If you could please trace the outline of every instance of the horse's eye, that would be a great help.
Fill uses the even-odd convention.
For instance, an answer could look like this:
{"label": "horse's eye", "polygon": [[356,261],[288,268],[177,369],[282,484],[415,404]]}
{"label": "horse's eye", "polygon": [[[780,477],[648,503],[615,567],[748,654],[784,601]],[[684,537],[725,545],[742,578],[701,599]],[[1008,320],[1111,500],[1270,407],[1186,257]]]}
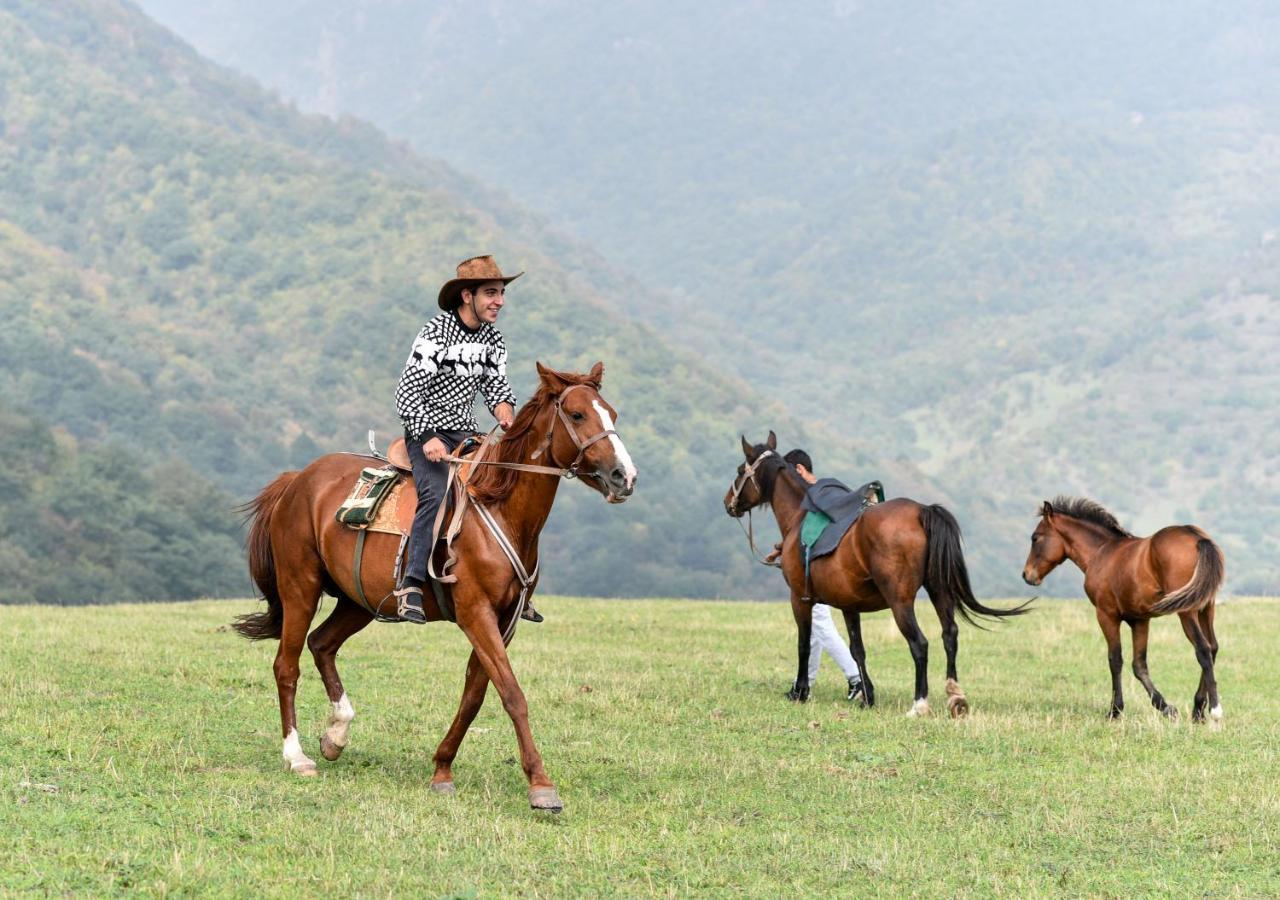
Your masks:
{"label": "horse's eye", "polygon": [[579,422],[584,420],[584,415],[578,412],[572,412],[571,415],[571,420]]}

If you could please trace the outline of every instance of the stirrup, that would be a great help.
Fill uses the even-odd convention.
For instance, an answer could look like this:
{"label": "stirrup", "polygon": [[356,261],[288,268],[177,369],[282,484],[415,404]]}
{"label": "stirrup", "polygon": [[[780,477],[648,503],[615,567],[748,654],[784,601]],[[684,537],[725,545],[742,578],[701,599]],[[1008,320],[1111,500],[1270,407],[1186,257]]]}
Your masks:
{"label": "stirrup", "polygon": [[540,623],[544,621],[544,618],[531,604],[527,603],[521,614],[522,619],[535,623]]}
{"label": "stirrup", "polygon": [[[417,624],[424,624],[426,620],[425,612],[423,607],[424,597],[422,588],[415,586],[409,586],[392,592],[397,602],[397,614],[402,620]],[[416,605],[410,598],[416,595]]]}

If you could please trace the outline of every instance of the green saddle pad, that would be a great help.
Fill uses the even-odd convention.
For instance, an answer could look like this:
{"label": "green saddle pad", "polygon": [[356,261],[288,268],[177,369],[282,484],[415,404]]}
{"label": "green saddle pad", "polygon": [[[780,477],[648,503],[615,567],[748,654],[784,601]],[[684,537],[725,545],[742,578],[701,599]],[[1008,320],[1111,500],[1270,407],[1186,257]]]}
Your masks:
{"label": "green saddle pad", "polygon": [[802,523],[800,539],[803,546],[808,547],[813,545],[832,521],[830,517],[819,511],[808,511]]}

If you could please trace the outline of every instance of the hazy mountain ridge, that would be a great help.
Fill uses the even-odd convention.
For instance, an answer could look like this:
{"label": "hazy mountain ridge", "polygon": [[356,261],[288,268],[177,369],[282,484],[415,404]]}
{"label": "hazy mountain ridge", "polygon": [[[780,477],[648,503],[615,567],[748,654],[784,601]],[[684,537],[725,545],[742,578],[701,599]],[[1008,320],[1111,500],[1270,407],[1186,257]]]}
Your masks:
{"label": "hazy mountain ridge", "polygon": [[902,5],[849,1],[785,9],[726,0],[694,8],[631,3],[583,11],[564,3],[407,6],[315,0],[269,5],[257,21],[238,15],[244,0],[224,0],[209,16],[166,0],[145,4],[216,57],[261,76],[307,107],[366,114],[416,145],[508,188],[671,294],[634,307],[832,436],[856,444],[854,469],[880,475],[893,461],[918,465],[944,485],[993,584],[1014,591],[1025,537],[1019,523],[1043,496],[1065,491],[1094,495],[1141,531],[1181,518],[1203,523],[1226,544],[1233,588],[1276,591],[1277,465],[1268,437],[1279,425],[1280,377],[1239,352],[1246,346],[1265,360],[1280,345],[1273,249],[1280,221],[1280,13],[1265,4],[1082,4],[1050,9],[1012,2]]}

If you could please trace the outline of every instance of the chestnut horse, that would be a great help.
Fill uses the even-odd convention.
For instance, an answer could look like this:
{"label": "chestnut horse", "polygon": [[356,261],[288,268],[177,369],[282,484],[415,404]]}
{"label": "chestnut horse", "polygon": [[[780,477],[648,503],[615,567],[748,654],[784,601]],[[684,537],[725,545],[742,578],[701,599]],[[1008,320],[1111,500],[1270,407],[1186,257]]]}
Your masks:
{"label": "chestnut horse", "polygon": [[1191,525],[1165,527],[1148,538],[1138,538],[1121,527],[1113,515],[1096,502],[1081,498],[1060,497],[1043,503],[1022,578],[1033,587],[1067,558],[1076,564],[1085,575],[1084,587],[1107,643],[1112,685],[1111,719],[1119,716],[1123,709],[1121,675],[1123,664],[1120,631],[1122,621],[1130,626],[1133,646],[1133,673],[1146,690],[1155,709],[1174,719],[1178,712],[1157,690],[1148,672],[1146,656],[1150,618],[1177,612],[1201,668],[1201,678],[1193,702],[1192,721],[1203,722],[1207,705],[1215,725],[1223,718],[1214,671],[1218,645],[1214,631],[1215,596],[1225,574],[1222,552],[1203,530]]}
{"label": "chestnut horse", "polygon": [[[345,748],[354,711],[336,669],[336,655],[345,641],[370,623],[374,615],[354,601],[353,556],[357,532],[336,522],[334,513],[369,460],[353,453],[322,456],[301,471],[281,474],[250,504],[252,523],[248,540],[250,572],[268,604],[267,611],[240,617],[234,628],[249,639],[279,638],[274,670],[279,695],[285,764],[293,773],[317,775],[316,764],[302,751],[296,726],[295,697],[304,640],[310,648],[332,706],[320,748],[326,760],[336,760]],[[545,464],[577,477],[612,502],[622,502],[633,492],[637,470],[613,426],[615,411],[599,394],[604,367],[598,363],[587,376],[552,371],[538,364],[539,388],[492,451],[490,467],[479,470],[469,484],[476,501],[486,504],[520,557],[527,572],[535,572],[539,536],[555,500],[560,478],[503,465]],[[503,640],[503,629],[515,614],[521,587],[512,565],[476,515],[469,514],[453,546],[459,552],[452,598],[457,623],[473,646],[458,712],[434,756],[433,790],[453,794],[452,762],[492,680],[514,726],[533,808],[558,810],[563,807],[532,738],[525,698],[513,672]],[[366,596],[381,597],[392,592],[394,564],[400,541],[396,535],[368,533],[364,551],[363,586]],[[326,621],[307,637],[322,592],[338,598]],[[429,590],[423,601],[428,620],[445,618]]]}
{"label": "chestnut horse", "polygon": [[765,443],[753,445],[742,437],[743,463],[724,501],[727,514],[736,518],[763,504],[771,505],[783,538],[782,571],[790,590],[792,611],[798,628],[798,671],[789,698],[804,702],[810,690],[807,678],[811,633],[812,601],[821,602],[842,610],[850,637],[850,650],[863,676],[865,705],[874,705],[874,688],[866,669],[859,614],[890,608],[915,662],[915,696],[908,716],[929,714],[927,673],[928,643],[915,618],[915,598],[923,585],[939,618],[947,661],[947,709],[954,718],[967,714],[968,703],[957,677],[958,629],[955,612],[976,626],[973,616],[1005,617],[1024,613],[1027,603],[1011,609],[989,608],[974,598],[962,552],[960,528],[953,515],[940,505],[927,506],[899,497],[867,508],[832,553],[810,563],[813,600],[807,603],[803,554],[799,539],[803,514],[800,508],[808,486],[777,451],[777,438],[771,430]]}

